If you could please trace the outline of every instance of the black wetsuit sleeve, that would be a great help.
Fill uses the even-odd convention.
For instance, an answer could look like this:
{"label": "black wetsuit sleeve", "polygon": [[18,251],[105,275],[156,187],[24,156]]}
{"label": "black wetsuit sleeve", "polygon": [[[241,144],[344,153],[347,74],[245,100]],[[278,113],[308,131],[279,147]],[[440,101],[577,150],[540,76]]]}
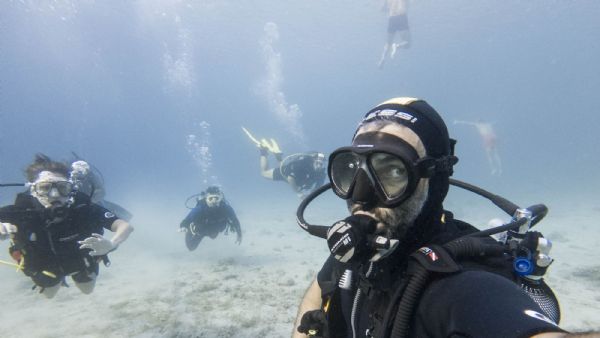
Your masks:
{"label": "black wetsuit sleeve", "polygon": [[96,224],[96,226],[104,228],[112,231],[111,226],[118,218],[116,215],[107,209],[99,205],[91,203],[93,204],[90,204],[84,217],[88,218],[90,223]]}
{"label": "black wetsuit sleeve", "polygon": [[198,205],[189,212],[188,214],[180,224],[180,228],[187,228],[195,220],[199,218],[202,212],[202,205]]}
{"label": "black wetsuit sleeve", "polygon": [[18,225],[23,217],[22,215],[18,214],[19,211],[23,212],[21,211],[23,210],[15,205],[9,205],[0,208],[0,222],[11,223],[15,225]]}
{"label": "black wetsuit sleeve", "polygon": [[425,291],[422,297],[417,310],[413,332],[416,336],[449,337],[528,337],[545,332],[565,332],[544,315],[542,311],[536,303],[513,282],[499,275],[482,271],[468,271],[433,282]]}

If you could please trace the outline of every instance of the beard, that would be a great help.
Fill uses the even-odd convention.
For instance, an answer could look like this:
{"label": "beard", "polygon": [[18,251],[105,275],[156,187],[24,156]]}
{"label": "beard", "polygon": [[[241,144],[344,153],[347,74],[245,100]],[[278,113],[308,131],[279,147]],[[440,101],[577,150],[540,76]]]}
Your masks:
{"label": "beard", "polygon": [[385,235],[391,237],[402,239],[409,228],[413,226],[414,222],[421,212],[428,198],[429,180],[421,179],[414,193],[399,206],[394,208],[376,207],[365,209],[363,205],[348,201],[348,208],[352,215],[360,214],[370,216],[378,222],[376,233]]}

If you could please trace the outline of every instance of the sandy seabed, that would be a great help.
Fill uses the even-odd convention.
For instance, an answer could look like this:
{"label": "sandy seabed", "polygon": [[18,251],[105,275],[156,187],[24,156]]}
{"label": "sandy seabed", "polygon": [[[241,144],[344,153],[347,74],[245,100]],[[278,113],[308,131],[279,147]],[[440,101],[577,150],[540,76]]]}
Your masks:
{"label": "sandy seabed", "polygon": [[[74,285],[62,289],[54,299],[47,300],[31,289],[32,284],[29,279],[8,267],[0,268],[2,308],[0,312],[0,337],[290,337],[298,304],[304,292],[328,254],[326,243],[303,232],[295,223],[295,202],[288,205],[250,207],[237,211],[244,231],[244,240],[241,246],[234,245],[235,235],[221,236],[214,240],[205,239],[196,251],[188,252],[184,245],[182,234],[176,232],[177,224],[184,215],[163,215],[161,220],[136,216],[133,223],[137,228],[130,239],[111,255],[112,265],[108,269],[102,266],[95,293],[83,296]],[[600,330],[600,252],[596,248],[600,232],[595,221],[600,215],[600,208],[572,202],[554,209],[539,229],[554,242],[552,255],[556,260],[546,279],[560,299],[563,317],[561,326],[568,330]],[[2,242],[0,250],[6,252],[7,242]],[[7,260],[8,254],[2,253],[0,258]]]}

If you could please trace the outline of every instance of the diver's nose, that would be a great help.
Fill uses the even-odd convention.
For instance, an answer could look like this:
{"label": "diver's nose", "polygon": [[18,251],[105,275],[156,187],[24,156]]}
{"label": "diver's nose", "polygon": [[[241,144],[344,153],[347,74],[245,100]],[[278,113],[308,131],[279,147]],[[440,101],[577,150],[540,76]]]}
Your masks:
{"label": "diver's nose", "polygon": [[52,198],[56,198],[60,197],[60,194],[57,188],[56,187],[52,187],[48,193],[48,196]]}
{"label": "diver's nose", "polygon": [[354,187],[352,193],[351,200],[354,202],[365,206],[374,205],[375,199],[375,191],[371,181],[368,176],[368,175],[363,169],[359,169],[356,179]]}

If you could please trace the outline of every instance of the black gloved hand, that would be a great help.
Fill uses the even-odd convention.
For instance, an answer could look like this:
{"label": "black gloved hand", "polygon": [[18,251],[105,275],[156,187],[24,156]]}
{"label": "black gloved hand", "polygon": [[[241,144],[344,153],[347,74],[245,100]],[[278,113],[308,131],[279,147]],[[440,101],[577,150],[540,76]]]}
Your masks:
{"label": "black gloved hand", "polygon": [[339,262],[343,263],[347,263],[353,260],[357,260],[367,252],[369,248],[368,237],[376,230],[376,221],[371,217],[364,215],[353,215],[341,221],[339,221],[330,227],[327,233],[327,240],[330,251]]}
{"label": "black gloved hand", "polygon": [[314,310],[304,313],[301,319],[301,322],[297,329],[298,332],[306,334],[310,337],[319,338],[325,338],[329,337],[328,325],[325,314],[322,310]]}

